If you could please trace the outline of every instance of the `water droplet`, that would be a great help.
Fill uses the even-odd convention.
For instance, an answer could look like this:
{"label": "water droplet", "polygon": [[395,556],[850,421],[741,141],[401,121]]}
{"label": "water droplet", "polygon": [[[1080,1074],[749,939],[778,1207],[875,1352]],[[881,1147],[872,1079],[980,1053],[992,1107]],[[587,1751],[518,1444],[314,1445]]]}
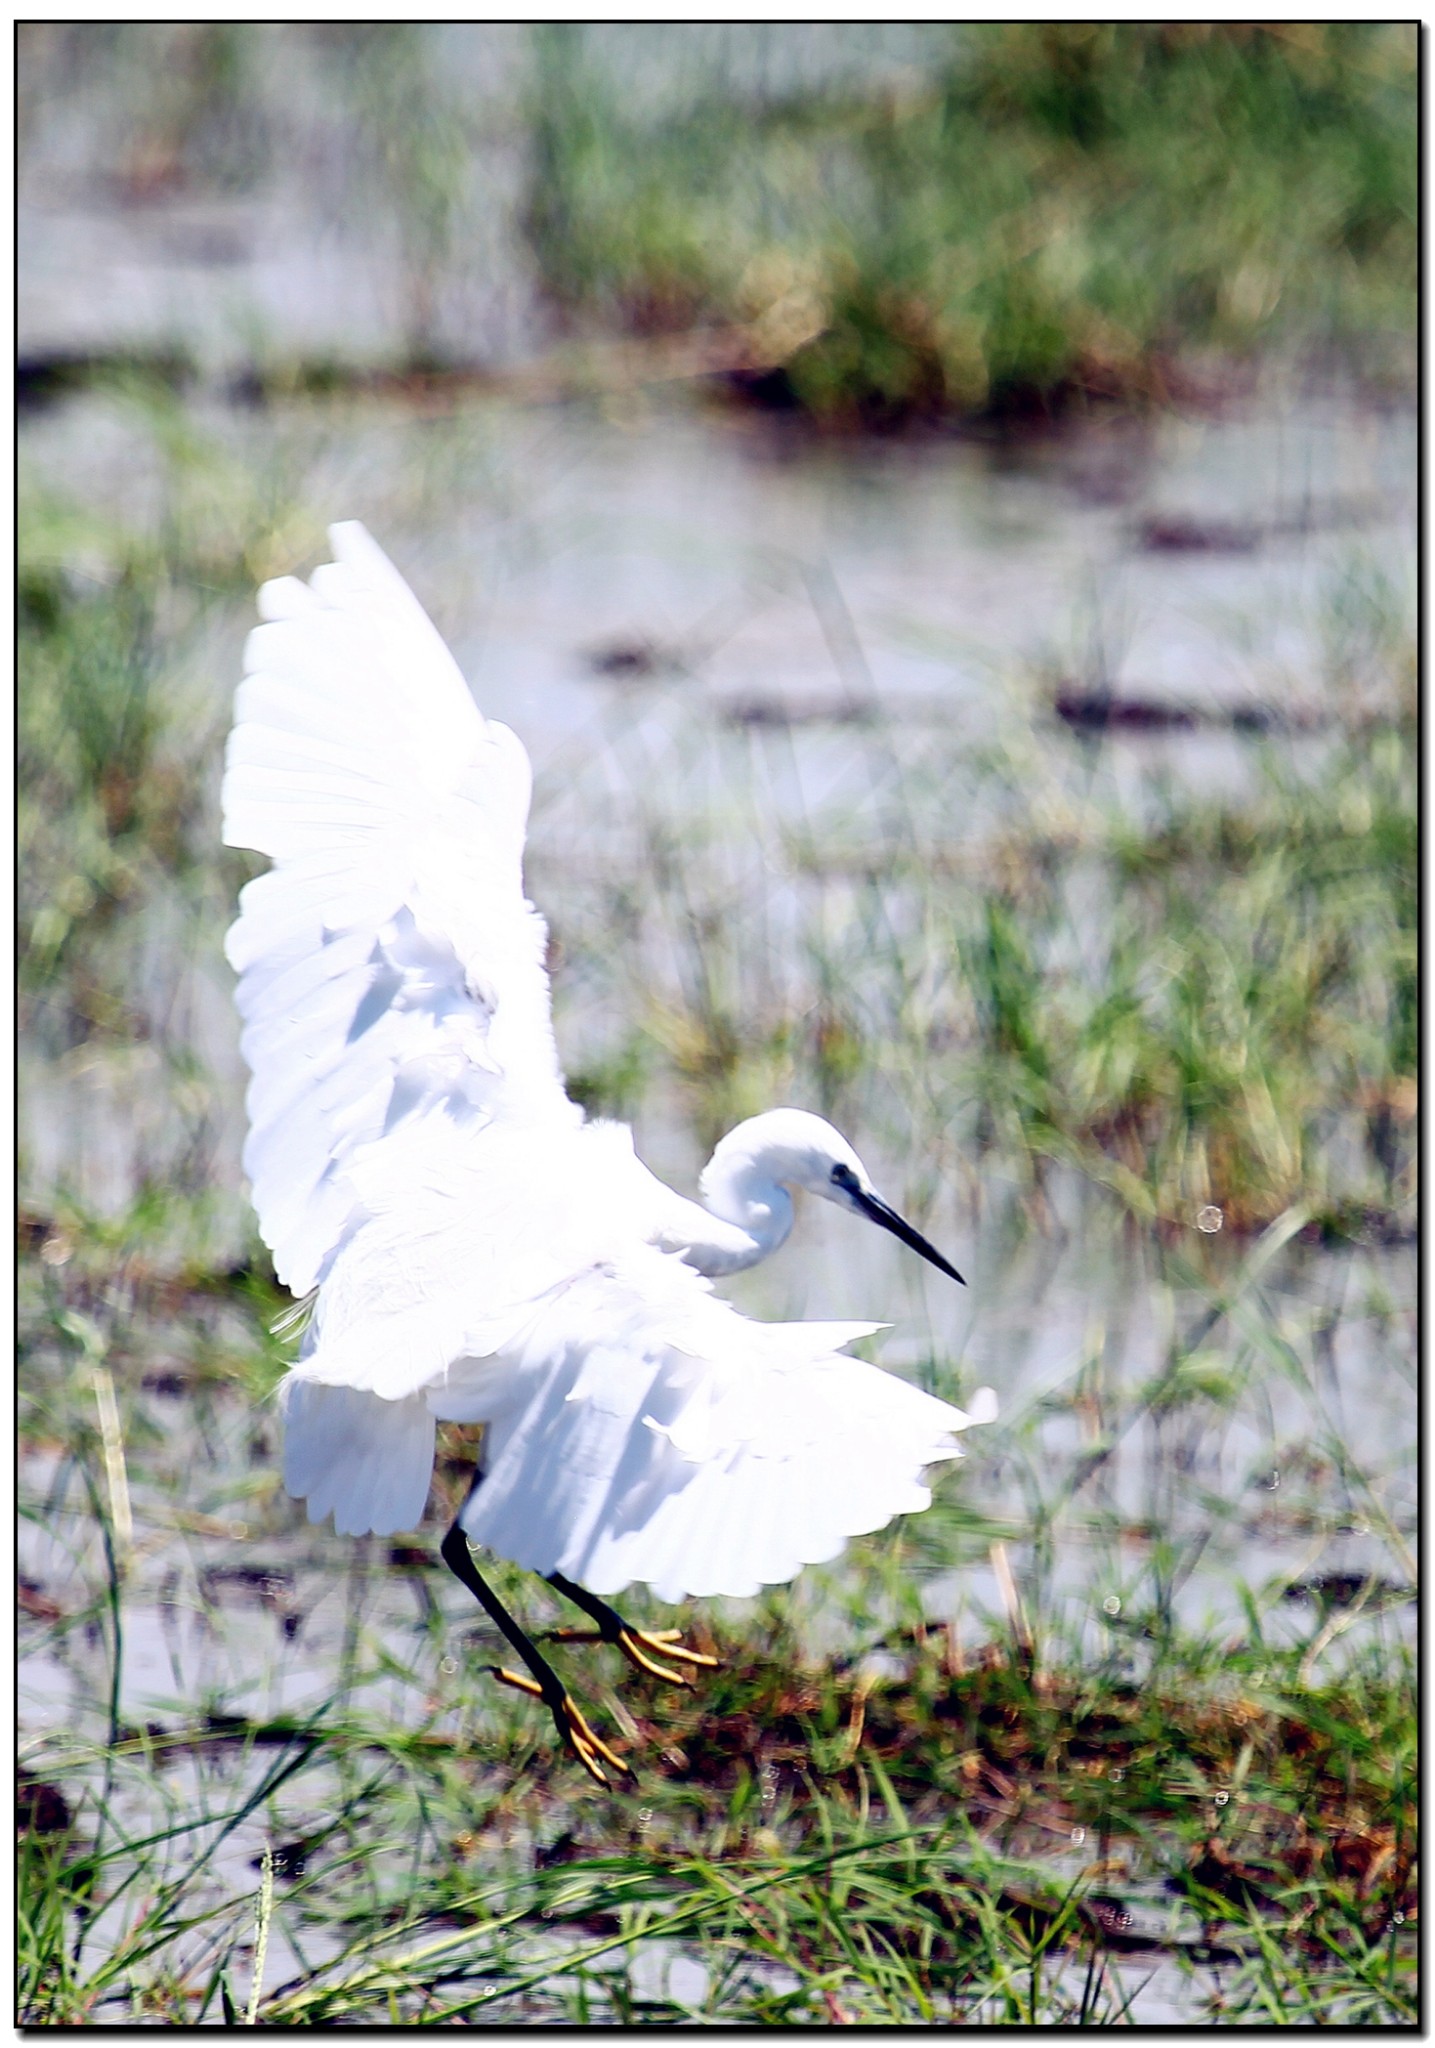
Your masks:
{"label": "water droplet", "polygon": [[1124,1770],[1120,1768],[1116,1768],[1111,1771],[1110,1776],[1112,1782],[1122,1782],[1124,1779]]}
{"label": "water droplet", "polygon": [[459,1667],[456,1659],[450,1656],[445,1656],[440,1663],[440,1669],[444,1674],[449,1675],[456,1673]]}
{"label": "water droplet", "polygon": [[1071,1830],[1071,1840],[1073,1844],[1079,1846],[1085,1843],[1085,1829],[1082,1827],[1076,1827]]}
{"label": "water droplet", "polygon": [[1108,1595],[1103,1602],[1103,1609],[1109,1616],[1114,1616],[1120,1613],[1122,1604],[1120,1598],[1114,1595]]}
{"label": "water droplet", "polygon": [[1223,1225],[1223,1212],[1219,1206],[1212,1204],[1206,1204],[1199,1210],[1195,1219],[1197,1228],[1205,1234],[1214,1234],[1219,1232]]}
{"label": "water droplet", "polygon": [[1214,1796],[1214,1803],[1218,1806],[1223,1806],[1228,1803],[1229,1795],[1226,1791],[1218,1791]]}

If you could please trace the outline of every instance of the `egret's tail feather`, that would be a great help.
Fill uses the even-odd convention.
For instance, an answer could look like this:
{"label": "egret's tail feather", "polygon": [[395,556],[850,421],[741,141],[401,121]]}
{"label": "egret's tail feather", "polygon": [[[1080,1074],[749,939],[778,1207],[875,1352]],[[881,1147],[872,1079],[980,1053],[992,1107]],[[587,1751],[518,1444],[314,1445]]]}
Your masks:
{"label": "egret's tail feather", "polygon": [[288,1493],[307,1502],[309,1519],[317,1523],[332,1510],[339,1534],[390,1534],[417,1528],[424,1512],[434,1463],[435,1421],[422,1395],[389,1401],[365,1390],[322,1384],[291,1373],[280,1393],[285,1425],[283,1476]]}

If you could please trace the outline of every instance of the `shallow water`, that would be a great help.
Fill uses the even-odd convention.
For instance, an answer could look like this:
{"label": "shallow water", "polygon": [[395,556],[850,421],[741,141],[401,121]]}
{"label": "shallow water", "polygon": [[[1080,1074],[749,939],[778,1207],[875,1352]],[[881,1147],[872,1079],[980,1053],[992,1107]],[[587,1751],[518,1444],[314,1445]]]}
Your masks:
{"label": "shallow water", "polygon": [[[451,641],[484,709],[519,730],[536,765],[529,885],[554,927],[559,1044],[574,1069],[606,1056],[632,1022],[626,995],[682,987],[683,933],[660,917],[621,976],[584,948],[599,903],[644,884],[666,833],[719,915],[736,1000],[801,1007],[814,967],[800,944],[818,905],[860,975],[845,908],[895,843],[977,877],[1000,839],[1091,803],[1146,819],[1189,790],[1241,793],[1318,761],[1329,721],[1391,714],[1369,612],[1413,593],[1413,417],[1306,390],[1206,419],[1101,425],[1012,448],[954,439],[836,452],[747,421],[664,409],[629,391],[602,409],[465,407],[424,418],[377,403],[243,415],[203,403],[193,422],[244,476],[303,475],[303,512],[273,569],[304,566],[322,518],[361,515],[397,560]],[[917,1076],[899,1078],[853,1138],[891,1198],[914,1209],[971,1283],[961,1293],[846,1217],[807,1212],[782,1256],[729,1290],[756,1314],[889,1319],[868,1355],[924,1381],[945,1360],[957,1395],[991,1383],[1003,1408],[902,1541],[926,1613],[973,1647],[1013,1624],[990,1545],[1004,1540],[1022,1606],[1056,1639],[1140,1670],[1153,1626],[1244,1634],[1251,1593],[1268,1642],[1316,1644],[1333,1612],[1312,1580],[1368,1586],[1351,1627],[1318,1648],[1322,1672],[1379,1636],[1411,1638],[1415,1508],[1414,1280],[1408,1249],[1280,1247],[1187,1231],[1170,1255],[1133,1242],[1099,1196],[1054,1174],[1036,1226],[1028,1186],[994,1157],[978,1173],[952,1139],[939,1166],[909,1156],[902,1093],[923,1101]],[[412,1728],[442,1707],[449,1642],[481,1644],[466,1600],[443,1574],[391,1570],[385,1550],[307,1528],[277,1487],[275,1425],[224,1385],[198,1385],[193,1361],[253,1347],[245,1313],[191,1304],[127,1310],[120,1362],[137,1551],[127,1588],[117,1716],[129,1726],[191,1727],[199,1710],[268,1720],[344,1697],[348,1672],[374,1720]],[[141,1042],[92,1039],[59,1056],[42,1014],[21,1037],[23,1202],[43,1220],[66,1190],[103,1217],[123,1214],[146,1179],[194,1190],[190,1222],[145,1249],[151,1275],[234,1261],[251,1236],[239,1166],[244,1078],[220,938],[228,910],[210,882],[152,905],[131,1002],[147,1022]],[[89,398],[27,423],[20,452],[31,476],[88,504],[97,534],[82,574],[105,578],[104,520],[158,518],[172,486],[134,413]],[[21,1569],[65,1614],[87,1609],[100,1567],[84,1490],[58,1450],[38,1439],[21,1456]],[[20,1717],[28,1744],[106,1732],[112,1652],[102,1616],[22,1643]],[[176,647],[168,683],[192,707],[217,814],[218,751],[250,613],[221,598]],[[1051,708],[1063,690],[1186,709],[1202,723],[1074,735]],[[634,1117],[644,1156],[687,1188],[701,1160],[695,1136],[676,1106],[653,1092]],[[1216,1402],[1138,1399],[1206,1323],[1229,1389]],[[852,1643],[850,1592],[837,1568],[799,1581],[798,1610],[815,1651]],[[639,1982],[697,1998],[691,1964],[653,1949]],[[265,1825],[237,1833],[214,1880],[242,1892]],[[1162,1966],[1132,2016],[1170,2018],[1186,1994]],[[191,1797],[192,1760],[155,1784],[166,1803]],[[141,1391],[138,1375],[159,1371],[177,1391]],[[295,1967],[281,1940],[265,1981]]]}

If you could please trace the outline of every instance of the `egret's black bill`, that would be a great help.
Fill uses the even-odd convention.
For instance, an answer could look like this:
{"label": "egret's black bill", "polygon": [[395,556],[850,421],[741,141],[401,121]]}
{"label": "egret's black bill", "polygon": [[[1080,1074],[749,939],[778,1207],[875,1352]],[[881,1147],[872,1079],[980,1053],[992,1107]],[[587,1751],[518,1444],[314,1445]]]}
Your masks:
{"label": "egret's black bill", "polygon": [[964,1278],[926,1239],[880,1198],[859,1188],[854,1188],[850,1191],[855,1202],[864,1214],[890,1232],[942,1272],[964,1286]]}

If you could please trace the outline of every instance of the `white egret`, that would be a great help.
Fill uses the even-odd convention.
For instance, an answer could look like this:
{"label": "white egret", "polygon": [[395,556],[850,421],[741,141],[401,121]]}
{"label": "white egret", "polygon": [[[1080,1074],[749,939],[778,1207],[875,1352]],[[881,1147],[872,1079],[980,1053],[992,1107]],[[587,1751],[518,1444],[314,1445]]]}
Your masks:
{"label": "white egret", "polygon": [[758,1261],[788,1237],[798,1188],[880,1224],[956,1281],[956,1269],[878,1197],[854,1149],[820,1117],[787,1107],[748,1120],[721,1141],[702,1177],[703,1207],[670,1191],[637,1160],[628,1128],[586,1117],[564,1092],[551,1026],[543,922],[523,895],[521,866],[532,771],[515,734],[481,715],[458,668],[410,589],[360,524],[331,528],[332,564],[262,586],[226,757],[223,836],[274,864],[245,888],[228,943],[251,1078],[244,1160],[263,1237],[283,1285],[314,1302],[299,1356],[283,1384],[285,1486],[342,1534],[391,1533],[418,1525],[429,1493],[438,1419],[484,1424],[479,1473],[441,1553],[500,1628],[529,1672],[498,1674],[547,1703],[560,1734],[596,1779],[628,1767],[592,1730],[551,1666],[481,1579],[470,1543],[544,1575],[637,1665],[670,1679],[710,1660],[667,1632],[631,1628],[604,1597],[644,1581],[662,1598],[750,1594],[837,1554],[847,1539],[929,1504],[922,1469],[959,1453],[957,1434],[996,1412],[988,1389],[967,1414],[840,1350],[881,1324],[755,1324],[714,1295],[710,1281]]}

